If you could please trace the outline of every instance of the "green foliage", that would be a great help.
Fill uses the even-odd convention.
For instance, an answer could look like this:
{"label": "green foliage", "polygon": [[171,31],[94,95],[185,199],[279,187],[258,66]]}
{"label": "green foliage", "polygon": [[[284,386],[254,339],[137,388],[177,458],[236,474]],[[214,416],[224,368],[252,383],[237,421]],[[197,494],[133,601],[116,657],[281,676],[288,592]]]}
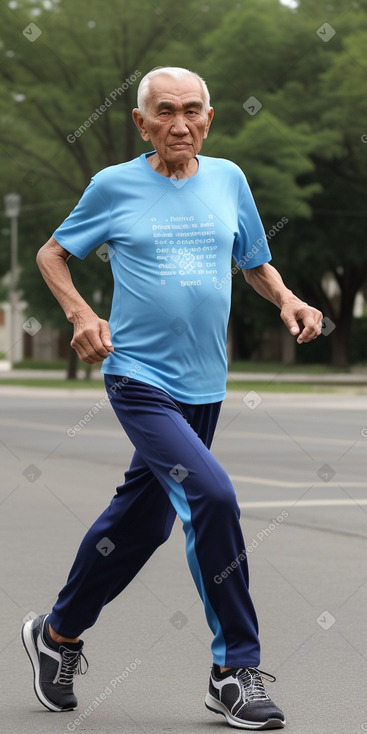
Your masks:
{"label": "green foliage", "polygon": [[[258,201],[262,216],[269,221],[280,216],[295,217],[311,217],[312,210],[308,202],[314,193],[320,192],[321,186],[315,182],[300,185],[299,181],[300,177],[315,170],[310,155],[316,148],[318,142],[311,135],[307,125],[289,126],[276,118],[274,114],[266,111],[261,111],[234,136],[213,134],[208,143],[206,151],[233,160],[244,170]],[[277,165],[280,159],[283,166]]]}
{"label": "green foliage", "polygon": [[[22,196],[20,231],[21,289],[31,314],[67,329],[64,316],[41,279],[35,263],[35,253],[74,206],[93,173],[106,166],[127,160],[150,148],[141,141],[130,118],[140,77],[154,66],[168,64],[189,67],[201,73],[208,83],[215,112],[211,133],[202,153],[231,158],[246,172],[267,231],[284,216],[288,224],[270,241],[275,263],[292,289],[322,308],[337,324],[337,330],[319,347],[325,360],[342,341],[345,360],[355,293],[365,284],[367,275],[367,251],[363,246],[366,217],[364,203],[367,186],[366,95],[367,0],[354,1],[346,9],[344,0],[300,0],[294,11],[275,0],[190,0],[186,2],[111,0],[103,4],[98,0],[47,0],[39,5],[40,15],[30,0],[0,6],[0,151],[3,167],[0,195],[16,189]],[[253,294],[239,274],[235,279],[232,311],[242,352],[248,354],[264,329],[278,322],[278,310]],[[108,315],[112,285],[110,267],[92,254],[82,263],[71,260],[72,273],[77,286],[103,317]],[[333,273],[342,291],[339,305],[331,301],[325,288],[324,274]],[[0,277],[9,269],[9,235],[0,233]],[[242,105],[253,95],[263,107],[251,116]],[[327,20],[336,33],[328,41],[318,32]],[[42,32],[35,41],[25,31],[33,22]],[[0,229],[5,229],[9,222],[1,216]],[[101,109],[107,99],[111,104]]]}
{"label": "green foliage", "polygon": [[28,370],[66,370],[67,365],[66,360],[60,360],[62,359],[45,361],[43,360],[37,360],[33,358],[26,358],[18,362],[14,363],[13,369]]}
{"label": "green foliage", "polygon": [[[275,2],[250,0],[241,5],[237,13],[228,13],[221,26],[206,38],[208,53],[207,63],[214,66],[214,88],[221,101],[219,143],[244,169],[248,175],[267,230],[269,214],[274,219],[285,214],[290,220],[284,232],[271,243],[275,263],[295,290],[333,319],[337,327],[329,339],[309,351],[318,349],[323,359],[331,359],[336,363],[348,362],[348,342],[355,294],[367,280],[367,250],[360,245],[364,237],[367,145],[362,143],[362,134],[366,132],[366,100],[363,91],[365,85],[367,32],[367,3],[355,1],[346,11],[344,2],[322,3],[302,0],[297,10],[291,11]],[[341,288],[339,303],[331,301],[325,288],[325,276],[331,272]],[[235,286],[235,315],[246,313],[255,305],[247,294],[237,293]],[[263,105],[255,117],[243,117],[242,104],[251,95]],[[267,304],[259,301],[255,319],[263,324],[263,330],[273,316]],[[317,30],[324,29],[325,17],[335,34],[326,42]]]}

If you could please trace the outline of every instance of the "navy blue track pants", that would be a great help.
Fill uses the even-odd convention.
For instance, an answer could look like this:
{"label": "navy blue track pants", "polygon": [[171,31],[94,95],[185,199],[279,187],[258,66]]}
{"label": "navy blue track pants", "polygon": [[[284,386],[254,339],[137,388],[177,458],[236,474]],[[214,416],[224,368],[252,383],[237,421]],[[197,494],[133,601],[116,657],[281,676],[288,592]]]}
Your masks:
{"label": "navy blue track pants", "polygon": [[[214,662],[222,666],[259,666],[260,658],[257,619],[248,588],[248,570],[239,518],[240,513],[234,489],[227,474],[209,450],[222,404],[195,405],[179,403],[164,391],[139,381],[106,374],[105,379],[108,396],[119,421],[136,449],[123,485],[119,486],[109,506],[94,523],[82,541],[67,581],[49,617],[52,628],[63,636],[74,638],[93,625],[104,605],[117,596],[135,576],[158,546],[169,537],[176,515],[180,517],[186,537],[187,558],[192,575],[203,602],[208,623],[213,633],[212,651]],[[105,537],[109,540],[102,553],[98,548]]]}

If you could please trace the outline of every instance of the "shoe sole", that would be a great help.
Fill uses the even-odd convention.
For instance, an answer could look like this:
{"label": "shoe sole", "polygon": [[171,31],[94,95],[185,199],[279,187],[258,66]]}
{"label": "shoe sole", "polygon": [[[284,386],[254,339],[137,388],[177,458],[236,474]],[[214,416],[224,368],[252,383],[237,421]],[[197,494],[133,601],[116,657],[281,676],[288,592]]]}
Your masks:
{"label": "shoe sole", "polygon": [[32,619],[23,625],[21,633],[22,641],[33,668],[33,685],[35,694],[41,704],[51,711],[58,712],[74,710],[73,706],[69,709],[58,707],[47,699],[40,686],[39,679],[40,666],[38,654],[34,642],[32,631]]}
{"label": "shoe sole", "polygon": [[221,714],[225,716],[227,723],[233,727],[250,730],[261,730],[281,728],[285,727],[286,721],[276,718],[270,718],[263,722],[254,722],[238,719],[232,715],[222,702],[216,699],[208,693],[205,699],[205,706],[211,711],[217,714]]}

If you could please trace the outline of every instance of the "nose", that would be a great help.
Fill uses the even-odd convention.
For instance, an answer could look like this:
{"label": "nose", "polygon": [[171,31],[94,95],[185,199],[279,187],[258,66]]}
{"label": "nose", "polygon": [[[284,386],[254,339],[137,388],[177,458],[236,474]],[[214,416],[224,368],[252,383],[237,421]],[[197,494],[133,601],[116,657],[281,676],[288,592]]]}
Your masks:
{"label": "nose", "polygon": [[173,121],[171,128],[171,130],[173,134],[180,135],[184,135],[188,133],[189,131],[185,117],[183,114],[176,114]]}

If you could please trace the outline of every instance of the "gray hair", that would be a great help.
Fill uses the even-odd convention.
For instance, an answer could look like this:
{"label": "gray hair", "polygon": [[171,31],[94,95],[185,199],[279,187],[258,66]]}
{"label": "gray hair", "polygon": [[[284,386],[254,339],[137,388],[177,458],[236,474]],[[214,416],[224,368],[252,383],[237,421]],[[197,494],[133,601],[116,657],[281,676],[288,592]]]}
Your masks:
{"label": "gray hair", "polygon": [[146,103],[149,93],[150,81],[157,76],[165,75],[175,79],[180,79],[190,75],[194,76],[200,82],[204,96],[204,104],[206,113],[210,107],[210,95],[206,83],[197,73],[185,68],[177,67],[170,67],[155,67],[142,78],[139,84],[137,92],[137,106],[141,113],[141,114],[145,114],[146,108]]}

